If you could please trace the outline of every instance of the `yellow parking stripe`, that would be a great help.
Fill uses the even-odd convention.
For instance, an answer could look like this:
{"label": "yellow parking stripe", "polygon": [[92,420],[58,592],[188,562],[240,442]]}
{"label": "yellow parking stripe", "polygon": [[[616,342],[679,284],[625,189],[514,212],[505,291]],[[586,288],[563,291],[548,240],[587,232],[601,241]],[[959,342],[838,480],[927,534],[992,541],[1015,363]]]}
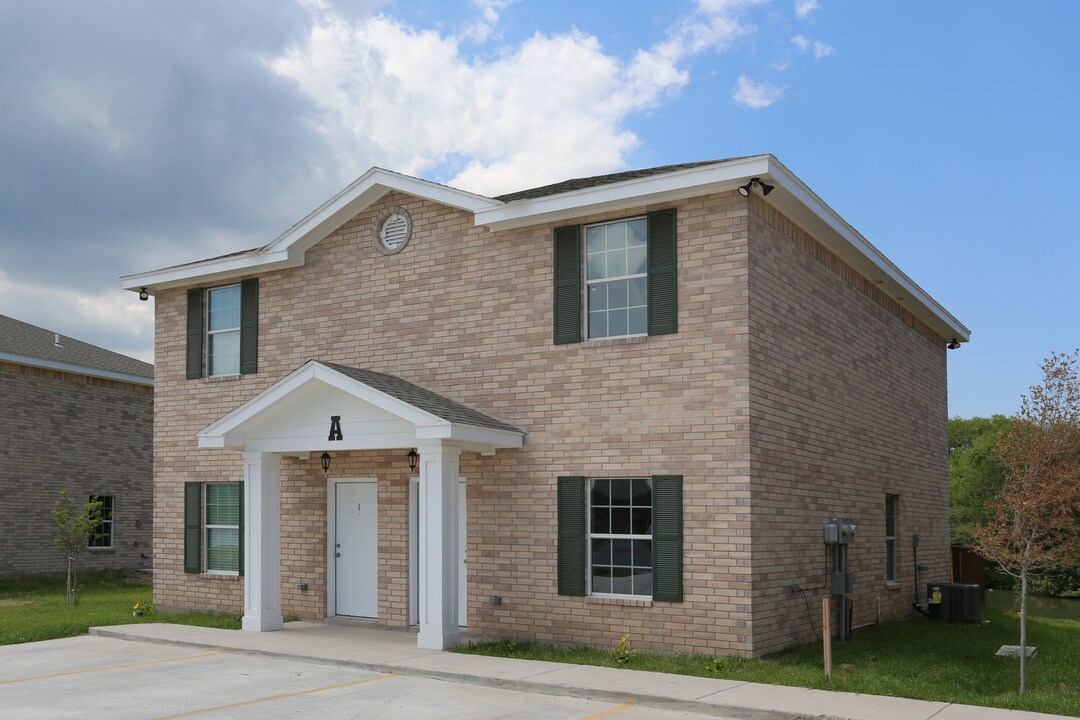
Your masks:
{"label": "yellow parking stripe", "polygon": [[330,685],[312,689],[275,695],[234,703],[176,714],[162,717],[155,720],[174,720],[208,713],[266,702],[311,694],[334,689],[344,688],[386,679],[399,677],[395,674],[388,674],[355,681]]}
{"label": "yellow parking stripe", "polygon": [[10,684],[82,674],[161,664],[216,656],[224,654],[223,652],[212,652],[195,655],[149,661],[128,664],[86,669],[31,677],[0,681],[0,685]]}
{"label": "yellow parking stripe", "polygon": [[629,701],[621,705],[583,718],[580,720],[597,720],[632,708],[636,703],[632,701]]}

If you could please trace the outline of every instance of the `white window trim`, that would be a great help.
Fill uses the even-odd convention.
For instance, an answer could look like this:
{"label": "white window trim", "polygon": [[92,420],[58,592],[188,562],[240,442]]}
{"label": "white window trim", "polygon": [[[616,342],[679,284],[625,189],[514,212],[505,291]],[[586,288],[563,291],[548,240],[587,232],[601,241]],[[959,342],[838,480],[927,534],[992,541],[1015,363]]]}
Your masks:
{"label": "white window trim", "polygon": [[[644,595],[594,592],[592,586],[592,542],[594,538],[614,540],[618,539],[641,540],[653,541],[653,535],[611,534],[593,533],[591,525],[592,516],[591,489],[592,480],[597,479],[621,480],[650,479],[645,477],[587,477],[585,490],[586,498],[586,536],[587,540],[586,563],[586,581],[588,597],[611,598],[640,601],[645,600],[652,601],[654,594]],[[652,567],[655,576],[655,562]]]}
{"label": "white window trim", "polygon": [[[207,505],[209,492],[208,488],[213,483],[202,483],[201,498],[202,510],[201,514],[202,520],[202,556],[201,561],[204,574],[209,575],[233,577],[239,577],[239,569],[233,571],[212,569],[208,569],[209,535],[209,529],[236,529],[239,541],[240,527],[239,521],[236,525],[212,525],[205,521],[208,516]],[[238,566],[241,559],[238,555]],[[221,483],[225,484],[240,484],[238,483]]]}
{"label": "white window trim", "polygon": [[[233,333],[238,336],[238,347],[242,349],[241,344],[242,340],[241,336],[243,294],[240,282],[227,285],[218,286],[205,289],[203,324],[204,328],[204,352],[203,362],[205,370],[205,377],[222,377],[239,376],[239,357],[237,365],[237,372],[219,373],[212,373],[211,354],[211,337],[215,335]],[[239,288],[241,306],[237,324],[235,328],[224,328],[216,330],[210,330],[211,292],[226,289],[233,287]]]}
{"label": "white window trim", "polygon": [[[643,278],[648,279],[648,215],[636,215],[628,217],[583,225],[581,233],[581,254],[583,286],[581,312],[584,324],[583,342],[592,342],[626,338],[647,337],[648,331],[641,333],[618,335],[607,335],[595,338],[590,336],[589,309],[589,290],[591,285],[616,281]],[[588,248],[587,241],[589,228],[630,222],[636,220],[646,220],[646,267],[644,272],[635,274],[591,280],[588,279]],[[646,296],[646,318],[648,311],[648,300]],[[639,598],[644,596],[629,596]]]}
{"label": "white window trim", "polygon": [[109,495],[93,495],[92,498],[111,498],[112,511],[108,519],[102,519],[101,524],[103,526],[107,525],[109,530],[108,535],[109,541],[108,545],[88,545],[87,549],[91,551],[105,551],[115,549],[115,538],[114,534],[115,530],[114,518],[115,514],[115,496]]}
{"label": "white window trim", "polygon": [[[886,508],[885,529],[886,551],[886,583],[898,583],[899,570],[898,563],[899,557],[896,531],[897,533],[899,522],[899,495],[886,493]],[[893,512],[892,520],[893,522],[893,535],[888,535],[888,528],[889,520],[888,513],[889,497],[893,498],[892,508]],[[893,576],[889,577],[889,563],[891,559],[892,564]],[[892,541],[891,554],[889,550],[889,541]]]}

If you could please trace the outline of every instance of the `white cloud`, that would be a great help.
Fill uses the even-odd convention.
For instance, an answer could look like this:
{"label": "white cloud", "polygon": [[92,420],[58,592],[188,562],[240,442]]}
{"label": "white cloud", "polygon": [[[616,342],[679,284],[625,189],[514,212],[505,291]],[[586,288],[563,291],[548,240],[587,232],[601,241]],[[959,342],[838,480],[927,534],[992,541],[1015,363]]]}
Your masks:
{"label": "white cloud", "polygon": [[153,361],[152,340],[154,333],[154,306],[152,300],[145,302],[139,301],[136,294],[118,289],[96,294],[71,289],[16,282],[0,271],[0,305],[8,315],[22,321],[149,362]]}
{"label": "white cloud", "polygon": [[792,37],[791,41],[800,51],[805,53],[810,52],[818,59],[834,54],[835,51],[833,47],[821,41],[812,40],[801,34]]}
{"label": "white cloud", "polygon": [[472,57],[461,52],[462,41],[488,38],[508,0],[472,0],[481,13],[481,21],[459,36],[415,29],[384,15],[349,21],[322,7],[306,40],[268,63],[278,75],[292,78],[318,109],[319,128],[341,157],[355,160],[342,166],[342,180],[356,176],[373,162],[416,175],[440,166],[459,169],[449,183],[477,192],[495,194],[581,175],[611,171],[625,165],[625,157],[640,141],[624,124],[630,115],[652,108],[690,81],[682,62],[699,52],[727,50],[755,29],[742,20],[741,12],[763,0],[698,0],[696,13],[676,20],[663,39],[625,61],[604,52],[598,38],[578,30],[549,35],[539,33],[493,57]]}
{"label": "white cloud", "polygon": [[817,0],[795,0],[794,6],[796,15],[800,18],[805,18],[812,12],[821,8]]}
{"label": "white cloud", "polygon": [[736,104],[756,110],[766,108],[782,99],[786,90],[786,86],[778,86],[766,81],[758,82],[742,74],[736,82],[732,97]]}
{"label": "white cloud", "polygon": [[791,64],[790,62],[776,62],[769,64],[768,68],[774,72],[783,72],[790,68]]}

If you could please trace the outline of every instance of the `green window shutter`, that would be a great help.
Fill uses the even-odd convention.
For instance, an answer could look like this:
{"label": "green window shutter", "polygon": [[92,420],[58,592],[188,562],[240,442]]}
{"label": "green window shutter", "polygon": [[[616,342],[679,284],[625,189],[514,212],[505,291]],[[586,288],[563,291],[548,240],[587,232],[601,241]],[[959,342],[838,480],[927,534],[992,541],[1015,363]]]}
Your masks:
{"label": "green window shutter", "polygon": [[668,334],[677,332],[676,213],[675,207],[648,213],[648,335]]}
{"label": "green window shutter", "polygon": [[184,572],[189,573],[201,573],[201,503],[202,487],[200,482],[186,482],[184,488]]}
{"label": "green window shutter", "polygon": [[585,477],[559,477],[557,494],[558,518],[558,595],[584,596],[586,592],[585,572],[586,564]]}
{"label": "green window shutter", "polygon": [[245,572],[245,527],[244,504],[244,482],[237,483],[239,491],[238,496],[239,515],[238,520],[238,572],[241,577]]}
{"label": "green window shutter", "polygon": [[554,232],[554,344],[581,343],[581,230],[579,225],[556,228]]}
{"label": "green window shutter", "polygon": [[258,356],[258,324],[259,282],[257,278],[241,281],[241,309],[240,374],[252,374],[257,372]]}
{"label": "green window shutter", "polygon": [[202,377],[203,371],[203,324],[204,318],[203,303],[204,291],[200,288],[188,290],[187,297],[187,336],[186,379],[197,379]]}
{"label": "green window shutter", "polygon": [[653,477],[653,599],[658,601],[683,602],[682,571],[682,476],[659,475]]}

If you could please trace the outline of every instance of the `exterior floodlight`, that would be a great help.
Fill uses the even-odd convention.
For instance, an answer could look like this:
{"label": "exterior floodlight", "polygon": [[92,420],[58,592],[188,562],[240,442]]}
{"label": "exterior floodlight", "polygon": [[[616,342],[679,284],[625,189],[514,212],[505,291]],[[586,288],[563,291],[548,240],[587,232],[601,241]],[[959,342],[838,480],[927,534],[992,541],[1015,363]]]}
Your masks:
{"label": "exterior floodlight", "polygon": [[755,186],[758,186],[761,190],[763,196],[767,196],[774,188],[775,186],[767,184],[760,180],[760,178],[753,178],[745,184],[737,188],[740,195],[744,197],[749,197],[751,189]]}
{"label": "exterior floodlight", "polygon": [[954,350],[960,348],[960,342],[954,338],[948,343],[946,347],[950,350]]}

